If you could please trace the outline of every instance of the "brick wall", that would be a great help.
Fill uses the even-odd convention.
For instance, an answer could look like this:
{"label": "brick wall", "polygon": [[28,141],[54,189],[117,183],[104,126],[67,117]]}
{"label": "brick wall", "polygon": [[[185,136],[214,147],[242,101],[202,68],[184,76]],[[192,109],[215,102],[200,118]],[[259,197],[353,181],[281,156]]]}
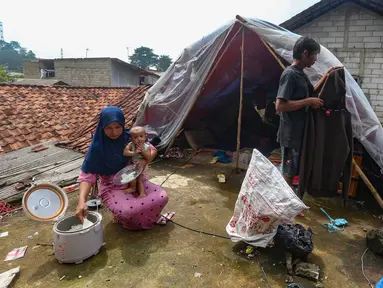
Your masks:
{"label": "brick wall", "polygon": [[54,61],[55,71],[55,78],[63,81],[73,86],[111,86],[111,60],[106,58],[104,59],[57,59]]}
{"label": "brick wall", "polygon": [[296,33],[303,35],[308,35],[318,40],[324,46],[333,52],[349,71],[352,74],[359,77],[361,87],[381,122],[383,122],[383,48],[382,44],[383,40],[383,17],[375,14],[356,5],[350,4],[346,4],[331,12],[295,30]]}
{"label": "brick wall", "polygon": [[24,78],[29,79],[40,79],[40,74],[39,61],[37,60],[32,60],[30,61],[25,61],[24,64]]}

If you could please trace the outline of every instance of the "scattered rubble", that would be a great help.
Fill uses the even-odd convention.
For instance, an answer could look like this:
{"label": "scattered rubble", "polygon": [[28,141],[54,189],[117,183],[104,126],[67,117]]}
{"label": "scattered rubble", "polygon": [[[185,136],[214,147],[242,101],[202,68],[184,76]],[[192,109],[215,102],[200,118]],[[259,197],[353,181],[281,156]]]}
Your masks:
{"label": "scattered rubble", "polygon": [[366,238],[368,248],[373,252],[379,255],[383,256],[383,229],[379,229],[377,230],[372,230],[367,233]]}
{"label": "scattered rubble", "polygon": [[319,275],[320,269],[317,265],[309,263],[304,262],[300,262],[302,263],[297,264],[295,271],[296,275],[302,276],[313,280],[319,280]]}

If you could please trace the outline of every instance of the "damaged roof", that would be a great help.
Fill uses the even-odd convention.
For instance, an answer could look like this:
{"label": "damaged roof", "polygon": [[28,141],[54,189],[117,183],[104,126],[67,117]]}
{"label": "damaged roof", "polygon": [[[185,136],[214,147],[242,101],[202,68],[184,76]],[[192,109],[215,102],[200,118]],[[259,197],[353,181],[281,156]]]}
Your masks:
{"label": "damaged roof", "polygon": [[[126,128],[130,128],[132,125],[138,109],[140,105],[144,98],[145,94],[149,89],[152,85],[145,85],[134,88],[130,91],[129,95],[120,99],[120,100],[113,104],[113,105],[118,107],[122,109],[124,113],[126,121]],[[92,118],[84,128],[70,135],[68,141],[64,141],[58,144],[60,147],[64,147],[82,153],[86,153],[91,142],[93,134],[92,134],[96,128],[99,119],[98,114]]]}
{"label": "damaged roof", "polygon": [[48,141],[57,141],[68,140],[70,135],[82,128],[87,123],[94,123],[94,119],[103,108],[109,105],[115,105],[122,102],[125,108],[125,113],[130,117],[135,114],[143,98],[144,91],[148,90],[150,86],[142,86],[134,88],[128,87],[76,87],[56,86],[10,85],[5,84],[0,86],[0,154],[2,149],[5,153]]}
{"label": "damaged roof", "polygon": [[377,14],[383,16],[383,0],[322,0],[305,10],[286,21],[280,24],[280,26],[289,30],[292,31],[314,20],[331,11],[344,4],[350,3],[351,4],[356,4]]}

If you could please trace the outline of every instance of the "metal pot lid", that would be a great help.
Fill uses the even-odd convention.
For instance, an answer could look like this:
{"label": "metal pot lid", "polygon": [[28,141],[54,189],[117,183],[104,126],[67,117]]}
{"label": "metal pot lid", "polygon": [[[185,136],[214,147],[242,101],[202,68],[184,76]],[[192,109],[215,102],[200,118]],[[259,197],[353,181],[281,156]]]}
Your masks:
{"label": "metal pot lid", "polygon": [[47,183],[42,183],[44,184],[39,184],[32,187],[25,193],[22,200],[22,204],[25,215],[34,220],[41,221],[57,221],[59,217],[64,215],[68,207],[68,198],[65,192],[59,187],[53,184]]}

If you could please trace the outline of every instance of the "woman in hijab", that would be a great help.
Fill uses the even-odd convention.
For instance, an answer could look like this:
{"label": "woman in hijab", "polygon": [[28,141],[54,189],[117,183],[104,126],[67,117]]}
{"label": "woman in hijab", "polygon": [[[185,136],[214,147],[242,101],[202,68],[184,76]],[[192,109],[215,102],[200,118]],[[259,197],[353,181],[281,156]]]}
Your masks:
{"label": "woman in hijab", "polygon": [[[132,194],[127,194],[123,192],[127,187],[123,185],[119,186],[114,185],[112,180],[115,174],[131,162],[130,157],[123,156],[123,151],[130,140],[129,130],[125,130],[125,118],[123,113],[119,107],[110,106],[102,110],[98,124],[90,146],[85,158],[78,181],[80,184],[80,192],[76,215],[82,222],[87,215],[87,198],[92,187],[95,183],[98,175],[100,179],[99,188],[99,197],[102,202],[113,214],[116,221],[120,223],[126,228],[130,230],[149,229],[156,223],[160,216],[162,210],[168,201],[168,197],[165,191],[161,187],[149,182],[144,174],[144,181],[146,197],[138,199]],[[156,149],[151,145],[151,158],[149,162],[156,156]]]}

